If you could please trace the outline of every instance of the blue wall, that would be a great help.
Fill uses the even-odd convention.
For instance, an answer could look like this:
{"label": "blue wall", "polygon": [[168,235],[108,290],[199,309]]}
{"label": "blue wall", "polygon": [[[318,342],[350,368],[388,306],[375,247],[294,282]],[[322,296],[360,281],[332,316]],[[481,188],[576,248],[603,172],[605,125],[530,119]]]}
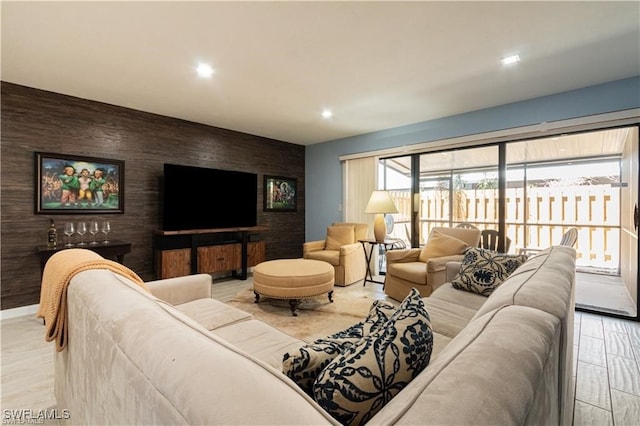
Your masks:
{"label": "blue wall", "polygon": [[308,146],[305,153],[305,179],[306,241],[324,238],[327,224],[342,219],[342,211],[338,210],[342,202],[342,168],[339,160],[339,156],[427,142],[548,122],[575,118],[636,108],[640,108],[640,76],[604,84],[500,106],[385,130]]}

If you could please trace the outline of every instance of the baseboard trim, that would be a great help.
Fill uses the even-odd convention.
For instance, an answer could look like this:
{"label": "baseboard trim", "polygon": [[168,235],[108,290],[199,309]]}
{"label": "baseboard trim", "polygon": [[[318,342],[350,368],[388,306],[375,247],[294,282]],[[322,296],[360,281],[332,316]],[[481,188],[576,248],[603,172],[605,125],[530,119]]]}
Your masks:
{"label": "baseboard trim", "polygon": [[31,315],[35,316],[38,310],[39,306],[38,304],[33,304],[35,305],[31,305],[14,308],[4,310],[0,311],[0,320],[15,318],[24,316]]}

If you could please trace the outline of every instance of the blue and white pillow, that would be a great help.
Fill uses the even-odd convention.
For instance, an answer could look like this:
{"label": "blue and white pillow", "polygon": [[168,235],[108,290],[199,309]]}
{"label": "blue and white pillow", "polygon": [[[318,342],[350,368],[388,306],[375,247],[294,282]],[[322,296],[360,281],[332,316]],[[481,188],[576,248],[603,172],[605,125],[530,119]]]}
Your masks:
{"label": "blue and white pillow", "polygon": [[320,406],[342,424],[359,425],[366,423],[428,365],[433,347],[433,335],[429,317],[420,294],[415,288],[410,293],[384,326],[351,345],[324,368],[313,385],[313,396]]}
{"label": "blue and white pillow", "polygon": [[377,330],[386,324],[389,319],[396,311],[395,306],[387,301],[377,300],[372,305],[369,313],[366,319],[344,330],[304,346],[295,351],[285,353],[282,366],[283,373],[296,382],[301,389],[313,397],[312,387],[315,380],[320,373],[329,363],[346,349],[367,335]]}
{"label": "blue and white pillow", "polygon": [[461,266],[460,271],[451,283],[454,288],[479,294],[487,297],[515,271],[519,267],[526,262],[528,256],[522,255],[510,255],[475,247],[471,247],[465,250],[463,260]]}

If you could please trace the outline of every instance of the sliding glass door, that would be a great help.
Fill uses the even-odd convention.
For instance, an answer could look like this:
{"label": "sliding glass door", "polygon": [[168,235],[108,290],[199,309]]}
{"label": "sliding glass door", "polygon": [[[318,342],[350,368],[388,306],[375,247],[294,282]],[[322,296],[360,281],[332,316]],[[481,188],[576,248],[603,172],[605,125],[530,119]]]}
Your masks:
{"label": "sliding glass door", "polygon": [[420,245],[424,244],[432,227],[470,225],[482,229],[498,229],[499,220],[498,146],[490,146],[421,154],[419,158],[419,215]]}
{"label": "sliding glass door", "polygon": [[578,229],[578,240],[576,244],[578,277],[577,302],[579,308],[628,317],[637,317],[638,299],[638,161],[638,126],[452,150],[427,152],[382,160],[379,187],[391,190],[400,212],[395,221],[403,226],[395,228],[395,236],[412,242],[415,247],[424,245],[432,228],[438,226],[474,226],[481,229],[495,229],[501,232],[503,240],[502,252],[514,253],[529,252],[560,243],[564,233],[571,228]]}

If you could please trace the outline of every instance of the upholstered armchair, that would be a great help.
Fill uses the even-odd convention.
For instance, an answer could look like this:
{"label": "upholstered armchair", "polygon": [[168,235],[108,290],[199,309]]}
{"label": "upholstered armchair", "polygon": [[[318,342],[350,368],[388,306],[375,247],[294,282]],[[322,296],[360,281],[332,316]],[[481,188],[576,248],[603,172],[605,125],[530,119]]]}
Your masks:
{"label": "upholstered armchair", "polygon": [[468,247],[475,247],[479,244],[481,231],[479,229],[434,227],[431,232],[424,248],[414,248],[403,250],[391,250],[386,253],[387,269],[385,280],[384,290],[387,295],[396,300],[402,301],[409,293],[414,286],[422,296],[429,296],[432,291],[446,282],[446,263],[452,261],[462,261],[464,250]]}
{"label": "upholstered armchair", "polygon": [[303,243],[303,257],[306,259],[321,260],[329,263],[334,267],[335,273],[335,285],[346,286],[364,279],[367,268],[364,252],[362,245],[357,241],[367,239],[368,235],[368,224],[338,222],[333,224],[327,228],[327,237],[323,240],[312,241]]}

